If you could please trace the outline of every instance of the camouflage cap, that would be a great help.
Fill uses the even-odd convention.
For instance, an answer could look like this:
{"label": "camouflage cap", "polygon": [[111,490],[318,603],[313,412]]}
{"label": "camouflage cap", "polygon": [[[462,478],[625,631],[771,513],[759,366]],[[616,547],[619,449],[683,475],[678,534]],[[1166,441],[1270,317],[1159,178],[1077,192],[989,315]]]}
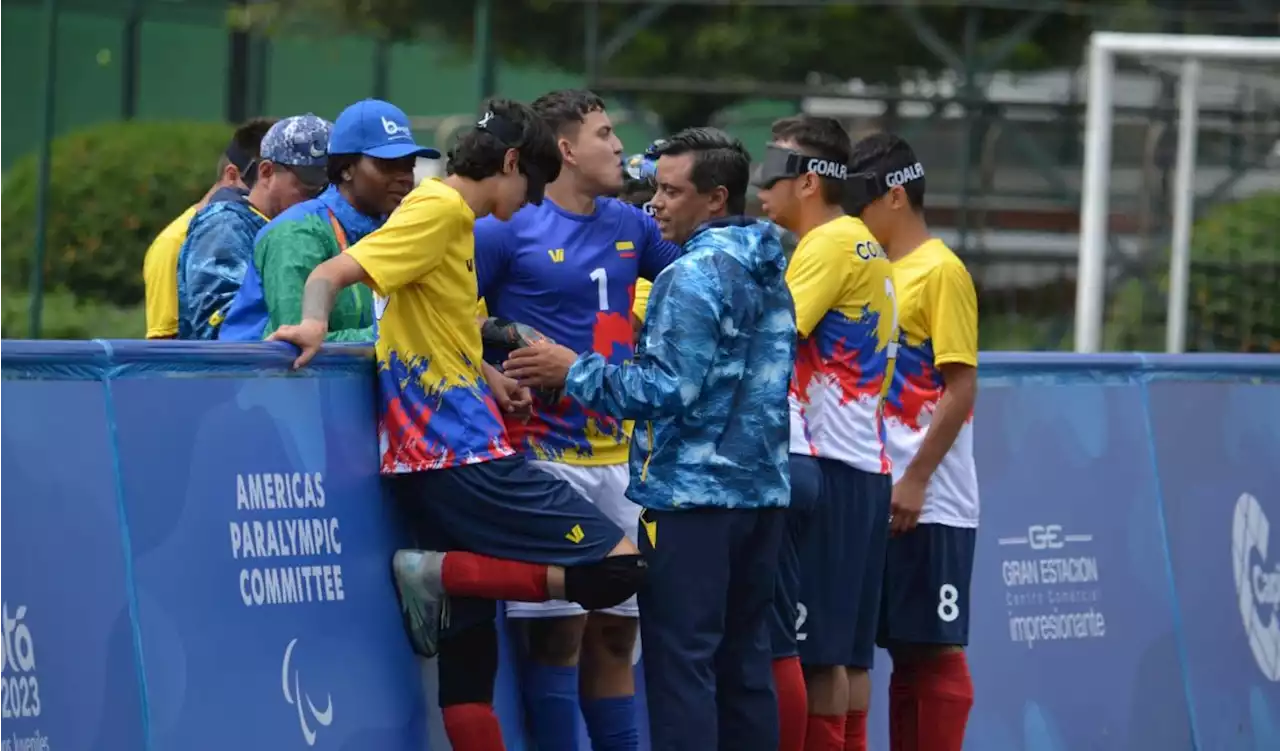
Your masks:
{"label": "camouflage cap", "polygon": [[312,113],[282,119],[274,124],[263,137],[260,149],[260,158],[288,168],[308,183],[322,184],[326,182],[327,151],[332,124]]}

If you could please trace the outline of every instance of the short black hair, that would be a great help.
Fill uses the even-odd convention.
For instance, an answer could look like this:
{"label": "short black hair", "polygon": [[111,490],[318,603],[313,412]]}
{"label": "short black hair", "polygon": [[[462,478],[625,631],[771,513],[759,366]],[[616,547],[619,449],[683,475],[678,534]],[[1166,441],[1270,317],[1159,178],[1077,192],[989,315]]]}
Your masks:
{"label": "short black hair", "polygon": [[707,193],[719,186],[725,187],[728,193],[727,208],[731,216],[745,213],[746,194],[750,176],[750,155],[740,140],[719,129],[710,127],[694,127],[680,131],[657,148],[657,156],[677,156],[687,153],[694,153],[690,179],[699,193]]}
{"label": "short black hair", "polygon": [[327,157],[326,172],[329,183],[337,186],[343,183],[343,174],[347,169],[352,168],[360,161],[363,155],[359,153],[353,154],[332,154]]}
{"label": "short black hair", "polygon": [[253,118],[243,123],[236,128],[226,150],[219,159],[216,179],[220,179],[224,170],[233,163],[231,159],[231,152],[240,151],[240,159],[244,162],[235,164],[243,173],[250,163],[260,157],[262,139],[270,128],[278,121],[274,118]]}
{"label": "short black hair", "polygon": [[603,99],[591,91],[580,89],[562,89],[546,93],[534,100],[532,104],[533,109],[556,136],[569,135],[571,131],[584,123],[587,115],[592,112],[606,110]]}
{"label": "short black hair", "polygon": [[534,172],[548,184],[559,176],[561,161],[554,134],[530,106],[513,100],[497,98],[486,102],[482,112],[491,113],[511,126],[513,137],[503,141],[491,131],[477,126],[464,131],[448,154],[446,172],[475,180],[481,180],[501,173],[506,150],[514,148],[518,151],[522,173]]}
{"label": "short black hair", "polygon": [[[848,164],[851,155],[852,145],[850,137],[844,127],[834,118],[803,114],[779,119],[772,124],[772,141],[793,141],[805,156],[818,157],[841,164]],[[843,181],[824,179],[820,181],[822,188],[822,196],[827,205],[841,204],[844,194]]]}
{"label": "short black hair", "polygon": [[[882,179],[892,173],[913,167],[920,162],[914,151],[908,143],[898,135],[886,131],[867,136],[853,145],[849,162],[850,173],[874,172]],[[922,175],[902,184],[910,206],[914,211],[921,211],[924,207],[926,191],[926,178]]]}

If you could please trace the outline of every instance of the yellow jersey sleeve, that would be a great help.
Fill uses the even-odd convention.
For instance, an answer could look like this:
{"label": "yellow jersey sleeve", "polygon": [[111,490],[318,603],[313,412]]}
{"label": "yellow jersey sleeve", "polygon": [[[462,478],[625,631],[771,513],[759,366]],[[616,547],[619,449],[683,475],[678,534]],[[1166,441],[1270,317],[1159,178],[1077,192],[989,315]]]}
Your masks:
{"label": "yellow jersey sleeve", "polygon": [[479,319],[489,318],[486,300],[482,298],[478,301],[476,314]]}
{"label": "yellow jersey sleeve", "polygon": [[929,323],[934,352],[934,365],[954,363],[976,367],[978,358],[978,319],[976,293],[970,274],[957,258],[950,262],[941,264],[934,271],[928,288],[929,296]]}
{"label": "yellow jersey sleeve", "polygon": [[460,203],[444,192],[424,191],[420,188],[410,193],[383,226],[353,245],[347,252],[358,262],[370,279],[370,285],[377,294],[386,298],[399,288],[417,281],[438,267],[445,259],[460,233],[470,233],[468,217]]}
{"label": "yellow jersey sleeve", "polygon": [[159,233],[145,253],[143,272],[145,296],[146,338],[167,338],[176,336],[178,332],[178,296],[177,271],[180,249],[186,238],[188,226],[198,207],[193,205],[176,218]]}
{"label": "yellow jersey sleeve", "polygon": [[637,279],[632,313],[637,320],[644,322],[649,298],[652,287],[652,283],[645,279]]}
{"label": "yellow jersey sleeve", "polygon": [[798,334],[802,338],[808,338],[828,311],[837,305],[844,290],[851,264],[847,255],[853,250],[844,248],[837,238],[825,233],[810,232],[798,245],[787,268],[786,280],[794,301]]}

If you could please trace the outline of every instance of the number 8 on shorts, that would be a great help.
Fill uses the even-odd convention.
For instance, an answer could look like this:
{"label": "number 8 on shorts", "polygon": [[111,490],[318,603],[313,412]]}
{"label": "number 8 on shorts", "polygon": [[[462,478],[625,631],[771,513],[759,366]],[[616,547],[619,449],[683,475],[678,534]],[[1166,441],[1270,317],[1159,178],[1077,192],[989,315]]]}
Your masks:
{"label": "number 8 on shorts", "polygon": [[977,528],[956,527],[926,522],[906,533],[890,539],[885,569],[878,643],[885,647],[895,644],[930,644],[964,646],[968,643],[969,595]]}
{"label": "number 8 on shorts", "polygon": [[938,618],[947,623],[953,622],[959,617],[958,592],[957,588],[951,584],[944,584],[939,589],[939,603],[937,609]]}

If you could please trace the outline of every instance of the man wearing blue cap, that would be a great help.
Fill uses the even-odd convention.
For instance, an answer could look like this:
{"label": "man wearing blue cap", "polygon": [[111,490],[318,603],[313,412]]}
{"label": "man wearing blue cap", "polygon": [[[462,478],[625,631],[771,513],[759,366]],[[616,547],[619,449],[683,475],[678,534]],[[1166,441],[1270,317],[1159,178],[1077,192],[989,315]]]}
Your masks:
{"label": "man wearing blue cap", "polygon": [[259,157],[250,163],[243,176],[248,191],[233,186],[216,191],[206,206],[193,216],[178,261],[179,340],[214,340],[251,262],[255,235],[272,218],[293,205],[320,192],[325,184],[327,153],[331,124],[311,113],[280,120],[271,127],[262,139]]}
{"label": "man wearing blue cap", "polygon": [[[218,339],[236,341],[258,341],[281,326],[301,323],[302,292],[311,271],[379,227],[414,186],[413,173],[418,157],[439,158],[439,151],[416,144],[405,113],[386,101],[366,99],[346,108],[336,120],[328,144],[327,189],[317,197],[295,205],[271,221],[258,232],[250,267]],[[356,284],[339,295],[330,314],[327,341],[372,341],[372,295],[366,286]]]}

